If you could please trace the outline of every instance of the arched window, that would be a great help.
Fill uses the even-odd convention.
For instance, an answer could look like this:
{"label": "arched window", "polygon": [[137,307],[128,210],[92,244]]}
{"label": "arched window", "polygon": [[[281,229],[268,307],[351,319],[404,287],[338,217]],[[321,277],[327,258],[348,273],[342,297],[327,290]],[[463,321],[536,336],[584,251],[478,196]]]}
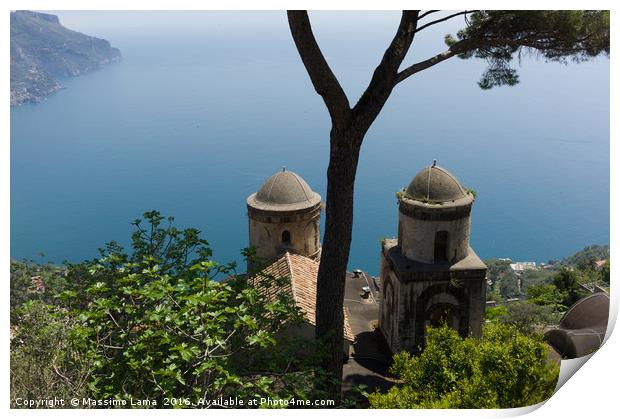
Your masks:
{"label": "arched window", "polygon": [[448,231],[439,231],[435,233],[434,256],[435,261],[448,261]]}
{"label": "arched window", "polygon": [[290,244],[291,240],[291,236],[289,231],[288,230],[284,230],[282,233],[282,243],[285,244]]}

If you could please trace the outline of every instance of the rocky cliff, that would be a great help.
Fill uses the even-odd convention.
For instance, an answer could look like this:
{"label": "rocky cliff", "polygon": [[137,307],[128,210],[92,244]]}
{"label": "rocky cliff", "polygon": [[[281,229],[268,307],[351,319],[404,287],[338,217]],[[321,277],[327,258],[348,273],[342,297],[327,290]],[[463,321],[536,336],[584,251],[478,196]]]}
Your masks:
{"label": "rocky cliff", "polygon": [[98,68],[102,65],[120,60],[121,55],[119,50],[110,46],[108,41],[70,30],[61,25],[57,16],[53,15],[28,11],[15,11],[10,14],[10,30],[11,34],[10,45],[11,66],[10,83],[10,106],[18,105],[27,102],[38,102],[49,94],[62,88],[59,78],[76,76]]}

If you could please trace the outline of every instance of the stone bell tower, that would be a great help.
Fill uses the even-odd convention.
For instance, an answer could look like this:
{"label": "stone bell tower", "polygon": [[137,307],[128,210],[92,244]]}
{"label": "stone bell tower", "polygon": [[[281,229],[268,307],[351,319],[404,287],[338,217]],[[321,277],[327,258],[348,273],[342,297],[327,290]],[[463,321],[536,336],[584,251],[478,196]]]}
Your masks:
{"label": "stone bell tower", "polygon": [[381,259],[381,281],[382,287],[379,326],[384,337],[393,353],[403,350],[417,352],[423,346],[426,327],[446,323],[464,336],[470,335],[480,336],[486,301],[486,266],[469,245],[471,220],[470,215],[474,198],[471,192],[465,190],[454,176],[434,162],[432,166],[422,169],[399,196],[398,240],[387,240],[382,244]]}
{"label": "stone bell tower", "polygon": [[320,216],[322,208],[320,195],[313,191],[309,186],[298,174],[284,169],[269,177],[257,192],[250,195],[247,199],[247,205],[249,224],[249,245],[257,250],[257,258],[266,263],[270,262],[286,251],[315,259],[320,256]]}

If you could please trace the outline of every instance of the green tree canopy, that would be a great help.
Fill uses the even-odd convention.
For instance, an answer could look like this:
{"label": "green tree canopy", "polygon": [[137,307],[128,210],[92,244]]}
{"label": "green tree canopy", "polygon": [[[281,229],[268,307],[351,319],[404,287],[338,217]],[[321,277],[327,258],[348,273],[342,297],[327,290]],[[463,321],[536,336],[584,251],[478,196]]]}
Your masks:
{"label": "green tree canopy", "polygon": [[[16,312],[16,325],[11,345],[12,397],[54,398],[53,390],[65,396],[101,399],[155,399],[160,407],[176,407],[163,405],[165,398],[182,400],[180,407],[208,407],[200,404],[201,398],[210,400],[227,396],[245,398],[269,397],[281,399],[318,397],[312,393],[316,370],[313,366],[313,343],[287,332],[304,320],[301,313],[288,293],[266,294],[258,288],[281,284],[290,279],[261,275],[261,283],[254,286],[234,271],[234,265],[219,265],[210,259],[211,251],[196,229],[178,231],[170,224],[162,226],[159,212],[147,212],[143,221],[133,222],[137,230],[133,237],[131,254],[127,254],[115,243],[108,244],[99,259],[69,266],[68,289],[60,294],[61,307],[53,307],[37,301],[29,303]],[[49,381],[44,387],[34,376],[39,375]],[[37,363],[44,374],[32,369]]]}
{"label": "green tree canopy", "polygon": [[610,260],[608,259],[605,263],[601,270],[601,279],[605,285],[609,286],[610,284]]}
{"label": "green tree canopy", "polygon": [[402,381],[384,394],[376,393],[369,395],[371,407],[376,408],[508,408],[525,406],[542,402],[552,395],[558,379],[559,367],[548,360],[548,348],[541,338],[523,335],[515,327],[495,324],[485,326],[482,340],[470,337],[462,339],[457,332],[446,326],[427,329],[426,347],[418,357],[405,352],[396,355],[391,371]]}
{"label": "green tree canopy", "polygon": [[456,38],[449,35],[445,37],[447,45],[456,50],[467,49],[458,56],[462,58],[474,57],[484,59],[488,62],[488,67],[479,82],[479,86],[484,89],[502,85],[514,85],[519,82],[516,69],[511,66],[514,57],[526,53],[536,54],[550,61],[566,62],[570,60],[578,62],[603,54],[609,55],[609,11],[549,10],[545,11],[531,10],[479,10],[467,15],[467,26],[456,34]]}
{"label": "green tree canopy", "polygon": [[580,269],[590,269],[594,268],[594,262],[599,260],[610,259],[610,249],[609,245],[592,245],[586,247],[578,252],[565,258],[561,262],[563,266],[574,267]]}
{"label": "green tree canopy", "polygon": [[496,316],[497,322],[512,326],[516,328],[522,333],[530,335],[535,334],[539,334],[544,326],[557,323],[559,315],[557,311],[552,306],[535,304],[529,301],[518,301],[509,303],[505,306],[506,310],[505,313],[500,313]]}
{"label": "green tree canopy", "polygon": [[520,296],[519,287],[519,278],[512,270],[507,273],[500,278],[499,283],[499,291],[502,297],[506,299],[511,298],[517,298]]}
{"label": "green tree canopy", "polygon": [[16,309],[20,307],[25,303],[32,300],[41,301],[48,304],[57,304],[59,301],[57,297],[59,293],[67,288],[67,281],[65,277],[65,271],[60,267],[49,264],[42,265],[34,263],[30,261],[21,261],[11,260],[10,265],[10,297],[11,319],[13,323],[16,319]]}
{"label": "green tree canopy", "polygon": [[580,275],[579,271],[571,270],[563,268],[553,277],[553,283],[560,292],[564,294],[564,298],[562,304],[567,307],[571,306],[578,300],[586,295],[586,292],[580,287],[579,282]]}
{"label": "green tree canopy", "polygon": [[542,285],[537,285],[529,287],[527,291],[528,297],[528,301],[539,306],[551,306],[556,311],[561,311],[566,310],[567,307],[562,304],[567,299],[567,293],[559,290],[554,284],[544,284]]}

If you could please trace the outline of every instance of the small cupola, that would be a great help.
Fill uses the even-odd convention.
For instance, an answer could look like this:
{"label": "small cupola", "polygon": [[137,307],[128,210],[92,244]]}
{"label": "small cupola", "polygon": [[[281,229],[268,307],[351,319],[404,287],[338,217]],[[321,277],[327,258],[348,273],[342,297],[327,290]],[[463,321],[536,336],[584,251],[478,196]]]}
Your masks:
{"label": "small cupola", "polygon": [[269,177],[262,185],[257,192],[250,195],[247,199],[247,204],[249,224],[249,244],[256,249],[256,254],[262,261],[269,262],[275,259],[285,252],[294,253],[313,258],[318,257],[320,249],[320,215],[322,207],[320,195],[312,190],[305,180],[299,175],[284,168]]}
{"label": "small cupola", "polygon": [[405,256],[412,260],[424,263],[454,263],[466,257],[468,253],[470,232],[470,212],[474,198],[473,194],[465,189],[453,174],[438,165],[435,160],[432,165],[424,168],[415,175],[405,190],[399,194],[399,243]]}

